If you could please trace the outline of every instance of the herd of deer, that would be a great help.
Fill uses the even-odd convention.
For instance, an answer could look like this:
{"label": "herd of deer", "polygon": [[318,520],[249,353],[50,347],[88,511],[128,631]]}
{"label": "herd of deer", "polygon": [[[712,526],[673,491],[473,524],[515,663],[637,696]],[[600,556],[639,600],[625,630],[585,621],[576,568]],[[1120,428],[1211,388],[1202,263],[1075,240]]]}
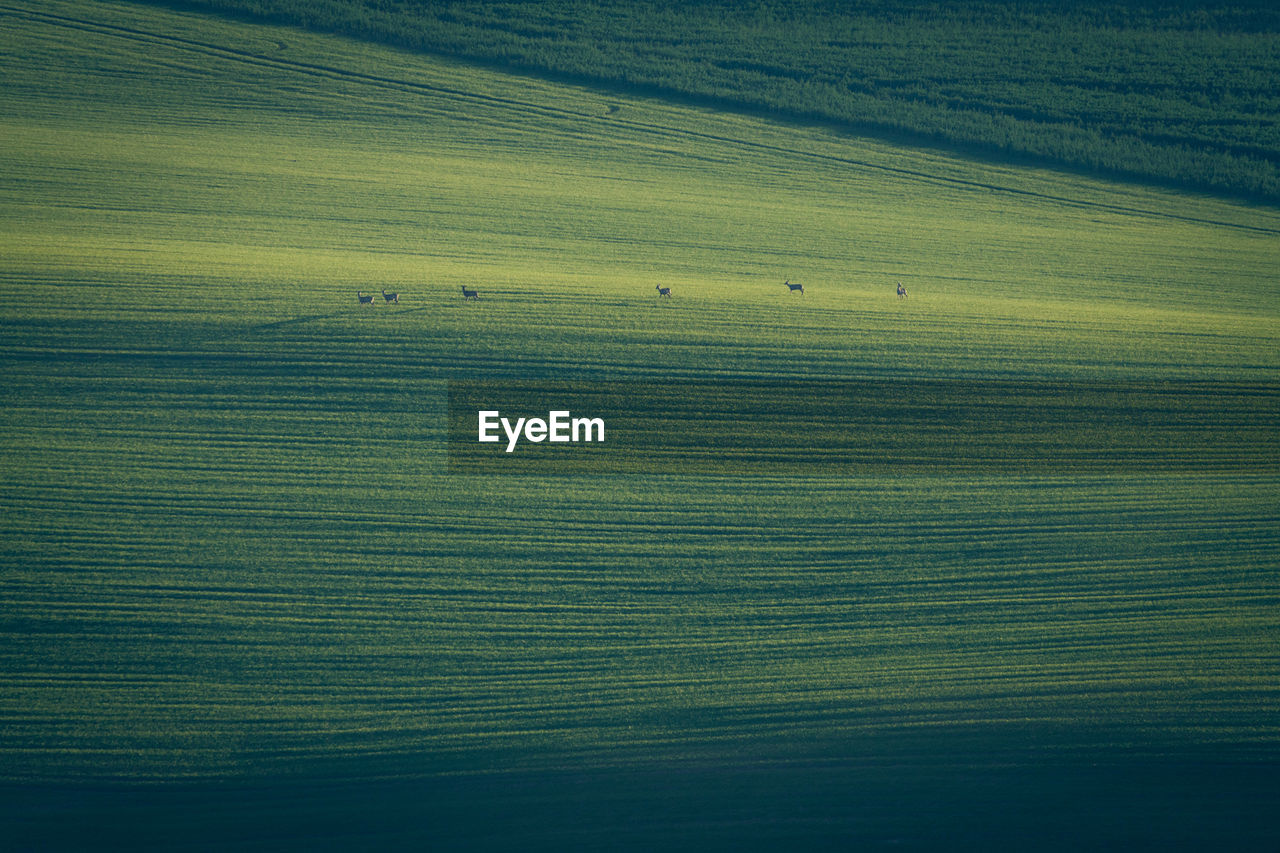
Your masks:
{"label": "herd of deer", "polygon": [[[462,285],[461,289],[464,299],[479,300],[478,291]],[[788,278],[784,283],[791,293],[798,292],[804,296],[804,288],[802,283],[791,283]],[[373,304],[374,295],[358,291],[357,296],[359,304]],[[399,293],[389,293],[382,289],[382,295],[386,303],[399,303]],[[655,285],[659,297],[671,298],[671,288],[659,285]],[[897,294],[899,299],[907,298],[907,291],[899,281],[897,287]]]}

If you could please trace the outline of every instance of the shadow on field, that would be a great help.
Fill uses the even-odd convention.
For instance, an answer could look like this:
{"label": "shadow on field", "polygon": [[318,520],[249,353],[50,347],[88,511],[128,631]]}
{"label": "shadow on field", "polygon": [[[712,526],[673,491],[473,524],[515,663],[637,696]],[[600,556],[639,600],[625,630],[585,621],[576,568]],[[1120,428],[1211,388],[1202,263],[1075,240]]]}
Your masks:
{"label": "shadow on field", "polygon": [[360,316],[378,313],[385,313],[388,309],[396,314],[416,313],[428,310],[434,306],[426,306],[414,308],[372,309],[368,307],[354,307],[322,314],[313,314],[248,326],[242,330],[240,334],[267,332],[306,324],[319,321],[338,319],[350,316]]}
{"label": "shadow on field", "polygon": [[321,320],[332,319],[343,316],[346,312],[340,311],[326,314],[309,315],[247,327],[246,332],[256,332],[269,331]]}
{"label": "shadow on field", "polygon": [[359,782],[306,780],[10,789],[4,792],[16,849],[80,848],[147,849],[201,848],[347,850],[438,846],[442,849],[555,851],[567,849],[669,850],[841,850],[891,847],[904,850],[1076,849],[1269,849],[1276,825],[1265,805],[1277,791],[1273,770],[1263,765],[1204,762],[882,764],[836,761],[752,765],[686,764],[615,770],[486,773],[430,779]]}

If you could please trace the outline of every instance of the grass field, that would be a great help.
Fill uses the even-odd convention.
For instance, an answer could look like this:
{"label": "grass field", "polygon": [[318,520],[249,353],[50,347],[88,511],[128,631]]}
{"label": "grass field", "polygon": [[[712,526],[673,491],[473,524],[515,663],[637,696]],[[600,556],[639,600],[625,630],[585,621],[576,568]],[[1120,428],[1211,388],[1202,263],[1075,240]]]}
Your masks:
{"label": "grass field", "polygon": [[194,0],[141,1],[279,23],[574,81],[698,100],[725,108],[828,121],[859,133],[891,136],[917,144],[957,146],[970,154],[1021,159],[1270,201],[1280,201],[1280,61],[1280,17],[1269,0],[1082,0],[1026,3],[1012,0],[951,0],[945,4],[900,0],[867,0],[854,4],[815,0],[783,0],[616,3],[597,0]]}
{"label": "grass field", "polygon": [[[1275,209],[944,157],[806,128],[514,77],[347,41],[121,3],[0,2],[0,483],[0,813],[16,846],[423,846],[521,849],[788,846],[1219,846],[1266,850],[1280,831],[1268,808],[1280,792],[1277,399],[1280,215]],[[446,464],[447,383],[482,379],[628,382],[876,383],[891,412],[895,384],[1203,388],[1193,414],[1169,403],[1142,422],[1090,459],[978,469],[761,470],[736,459],[652,472],[457,474]],[[1004,424],[1028,448],[1049,418]],[[357,305],[356,292],[400,291],[400,304]],[[863,417],[856,427],[893,433],[897,424]]]}

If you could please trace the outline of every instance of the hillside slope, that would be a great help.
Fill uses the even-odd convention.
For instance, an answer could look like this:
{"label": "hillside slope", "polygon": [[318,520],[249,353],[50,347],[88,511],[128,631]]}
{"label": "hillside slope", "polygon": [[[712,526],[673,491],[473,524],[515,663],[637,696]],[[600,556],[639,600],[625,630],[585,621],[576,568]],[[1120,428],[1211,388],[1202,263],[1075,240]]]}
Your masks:
{"label": "hillside slope", "polygon": [[590,0],[382,2],[371,0],[197,0],[183,5],[284,23],[570,79],[587,80],[626,91],[648,90],[786,117],[832,122],[855,131],[954,147],[988,157],[1007,157],[1275,201],[1280,197],[1280,16],[1267,2],[1189,3],[1142,0],[1020,3],[978,0],[941,4],[883,0],[851,6],[813,0],[767,0],[748,5],[721,0],[619,4]]}

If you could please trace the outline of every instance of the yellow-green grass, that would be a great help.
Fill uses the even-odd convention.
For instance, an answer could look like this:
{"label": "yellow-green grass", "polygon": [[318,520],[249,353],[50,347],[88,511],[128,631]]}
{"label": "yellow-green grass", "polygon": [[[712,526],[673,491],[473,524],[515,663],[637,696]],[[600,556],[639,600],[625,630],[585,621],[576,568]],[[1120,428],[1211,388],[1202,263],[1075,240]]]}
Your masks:
{"label": "yellow-green grass", "polygon": [[[310,803],[239,787],[184,824],[180,796],[145,814],[162,844],[240,813],[259,831],[279,820],[304,834],[321,813],[389,808],[382,843],[420,833],[500,844],[755,838],[923,842],[1082,829],[1062,800],[1104,813],[1097,836],[1262,839],[1276,827],[1254,806],[1276,791],[1277,696],[1277,470],[1255,451],[1246,465],[1154,467],[1133,466],[981,471],[762,472],[741,464],[648,474],[459,476],[444,464],[448,379],[682,379],[1137,382],[1192,381],[1275,396],[1280,215],[1271,209],[950,159],[799,127],[556,86],[332,39],[109,3],[7,3],[0,10],[0,349],[4,362],[0,509],[0,774],[14,789],[156,782],[330,784]],[[24,794],[7,816],[31,837],[113,802]],[[415,779],[382,798],[350,780]],[[356,290],[401,292],[400,304],[357,305]],[[1197,425],[1206,456],[1222,441],[1212,420]],[[576,803],[595,816],[575,829]]]}

